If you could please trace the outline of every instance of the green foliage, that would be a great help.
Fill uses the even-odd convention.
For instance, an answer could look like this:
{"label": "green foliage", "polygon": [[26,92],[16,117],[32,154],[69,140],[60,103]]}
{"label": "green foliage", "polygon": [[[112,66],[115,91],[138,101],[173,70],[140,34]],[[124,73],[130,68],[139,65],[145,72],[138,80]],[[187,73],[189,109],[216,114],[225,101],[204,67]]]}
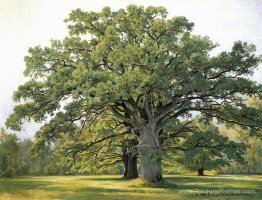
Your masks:
{"label": "green foliage", "polygon": [[231,139],[237,141],[242,141],[248,146],[245,156],[244,154],[244,158],[246,162],[243,164],[239,164],[234,162],[229,166],[225,167],[218,171],[221,173],[228,174],[246,174],[253,173],[251,174],[257,173],[261,173],[262,171],[262,141],[260,138],[254,137],[249,137],[249,134],[240,130],[237,130],[237,133],[231,134],[235,131],[231,129],[226,129],[227,135],[231,135]]}
{"label": "green foliage", "polygon": [[18,162],[18,157],[17,153],[19,150],[18,142],[18,138],[13,134],[7,134],[5,130],[6,129],[1,128],[0,131],[0,176],[9,177],[15,176],[17,174]]}
{"label": "green foliage", "polygon": [[[144,135],[149,133],[158,142],[152,142],[158,149],[163,141],[167,140],[166,144],[179,134],[190,129],[188,124],[182,122],[192,120],[192,113],[196,112],[208,121],[214,121],[218,123],[226,123],[228,127],[238,126],[245,130],[251,135],[261,136],[262,118],[262,111],[245,103],[247,96],[261,98],[262,86],[248,78],[254,71],[261,61],[261,57],[255,55],[255,46],[241,41],[235,41],[230,52],[222,52],[212,57],[210,53],[217,45],[208,38],[192,34],[193,24],[184,17],[177,17],[167,18],[167,10],[162,7],[156,7],[150,6],[146,8],[135,5],[131,5],[124,9],[112,12],[108,6],[99,12],[86,12],[79,9],[73,10],[65,21],[68,25],[69,36],[61,40],[52,40],[49,47],[43,47],[37,46],[29,49],[29,54],[25,58],[26,68],[23,74],[30,79],[18,88],[13,97],[15,101],[19,103],[6,121],[7,127],[20,131],[23,121],[32,120],[45,123],[37,133],[36,138],[36,149],[40,149],[56,141],[65,134],[73,135],[79,131],[78,126],[84,127],[98,120],[104,121],[109,115],[113,115],[130,130],[128,134],[136,137],[141,147],[150,141],[143,141]],[[109,135],[105,125],[101,124],[104,134]],[[84,145],[78,142],[74,145],[78,148]],[[219,136],[217,139],[227,140]],[[171,130],[172,125],[177,131]],[[236,155],[228,154],[229,158]],[[93,134],[89,133],[92,137],[97,138]],[[235,144],[225,140],[231,145]]]}
{"label": "green foliage", "polygon": [[5,129],[1,128],[0,131],[0,177],[10,177],[22,175],[55,175],[62,174],[68,171],[65,164],[64,166],[58,161],[64,158],[56,156],[52,147],[50,146],[43,148],[41,153],[38,153],[37,158],[33,159],[30,154],[30,150],[32,147],[33,142],[28,139],[20,141],[15,134],[10,134],[5,131]]}
{"label": "green foliage", "polygon": [[[68,165],[70,173],[91,174],[101,174],[99,173],[110,174],[108,173],[114,174],[119,172],[116,165],[123,162],[123,158],[122,149],[124,147],[123,140],[127,140],[131,138],[131,137],[127,135],[130,132],[122,125],[116,117],[108,116],[103,120],[98,120],[94,122],[92,129],[88,126],[83,127],[83,131],[79,132],[77,137],[73,136],[69,136],[65,134],[56,142],[55,151],[58,157],[62,158],[63,165]],[[36,139],[34,147],[37,148],[37,141]],[[35,148],[34,152],[39,152]]]}
{"label": "green foliage", "polygon": [[[261,59],[254,54],[255,47],[239,41],[234,44],[231,52],[223,52],[213,58],[207,53],[216,46],[208,38],[189,34],[193,26],[185,17],[174,17],[166,20],[167,12],[163,7],[151,7],[145,8],[132,5],[115,12],[111,11],[108,7],[97,13],[93,12],[85,12],[79,9],[72,11],[67,20],[70,36],[61,41],[53,40],[50,47],[37,47],[29,49],[30,55],[25,57],[26,66],[25,75],[32,79],[20,86],[14,94],[14,100],[18,101],[25,100],[24,104],[17,105],[7,121],[7,125],[18,131],[23,120],[31,118],[37,121],[44,121],[48,115],[54,116],[55,120],[59,121],[61,127],[57,128],[60,132],[68,123],[87,118],[91,109],[109,108],[118,104],[125,103],[130,112],[134,109],[130,101],[146,94],[150,94],[151,112],[156,114],[161,111],[161,105],[167,105],[174,100],[178,107],[174,106],[169,112],[178,111],[181,106],[185,111],[181,115],[194,110],[202,111],[221,120],[238,122],[242,125],[258,126],[247,117],[257,115],[255,122],[261,122],[258,113],[243,104],[243,98],[237,94],[253,95],[260,94],[261,88],[253,82],[245,78],[246,75],[251,74]],[[143,109],[145,98],[136,103],[138,115],[142,115],[139,111]],[[210,105],[221,113],[217,117],[217,112],[210,110]],[[50,130],[42,130],[41,132],[54,132]],[[223,106],[217,100],[223,100]],[[137,120],[134,115],[130,120]],[[63,117],[63,123],[59,119]],[[63,109],[60,113],[56,111]],[[243,118],[243,114],[248,116]]]}
{"label": "green foliage", "polygon": [[236,142],[232,140],[229,140],[229,138],[220,134],[218,128],[213,125],[209,124],[210,125],[204,125],[200,126],[200,129],[195,131],[196,132],[189,133],[189,135],[185,140],[183,145],[184,149],[183,153],[179,155],[177,162],[181,163],[187,168],[191,170],[195,170],[196,171],[200,169],[205,170],[211,170],[220,169],[221,167],[228,166],[232,162],[243,164],[246,163],[245,158],[247,147],[246,143],[240,142]]}

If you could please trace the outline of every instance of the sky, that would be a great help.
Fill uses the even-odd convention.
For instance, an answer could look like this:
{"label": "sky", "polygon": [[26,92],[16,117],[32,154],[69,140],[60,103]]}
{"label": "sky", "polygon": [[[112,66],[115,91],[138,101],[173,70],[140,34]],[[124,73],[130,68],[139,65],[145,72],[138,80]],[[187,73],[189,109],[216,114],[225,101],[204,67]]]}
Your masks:
{"label": "sky", "polygon": [[[27,53],[28,48],[38,45],[48,46],[51,39],[61,39],[67,35],[66,25],[63,21],[73,9],[80,8],[87,11],[99,11],[106,6],[110,6],[112,10],[123,8],[130,4],[134,4],[146,6],[152,5],[166,7],[169,13],[169,17],[176,16],[185,16],[191,21],[195,23],[194,33],[204,36],[209,36],[211,40],[220,44],[216,51],[230,50],[234,41],[240,40],[257,45],[257,54],[262,54],[262,0],[94,0],[0,0],[0,102],[0,127],[4,127],[5,121],[8,116],[12,111],[15,104],[12,99],[12,94],[17,88],[21,84],[26,81],[23,72],[25,70],[24,57]],[[23,127],[22,131],[16,134],[21,138],[32,138],[34,134],[40,126],[34,123],[25,123]],[[262,84],[262,66],[255,73],[252,78]]]}

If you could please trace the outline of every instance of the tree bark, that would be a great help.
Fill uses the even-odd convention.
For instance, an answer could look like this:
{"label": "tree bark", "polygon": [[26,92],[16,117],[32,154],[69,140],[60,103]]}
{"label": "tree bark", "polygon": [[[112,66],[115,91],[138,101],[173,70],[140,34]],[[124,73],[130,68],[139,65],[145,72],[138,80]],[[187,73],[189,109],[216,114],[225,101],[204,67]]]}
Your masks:
{"label": "tree bark", "polygon": [[163,179],[162,176],[162,172],[161,157],[160,153],[161,149],[159,142],[159,130],[157,130],[155,124],[151,124],[149,123],[146,127],[142,128],[143,129],[139,131],[140,135],[138,138],[139,143],[138,148],[141,161],[140,164],[140,176],[143,181],[151,183],[157,182]]}
{"label": "tree bark", "polygon": [[125,174],[125,178],[131,179],[136,178],[138,177],[137,162],[137,156],[135,155],[133,156],[129,156],[128,159],[127,173]]}
{"label": "tree bark", "polygon": [[204,168],[200,168],[199,170],[198,168],[198,176],[204,176]]}
{"label": "tree bark", "polygon": [[124,165],[124,177],[126,178],[128,170],[128,159],[127,148],[126,150],[125,146],[122,146],[122,158]]}
{"label": "tree bark", "polygon": [[126,142],[126,141],[122,143],[122,147],[123,159],[125,169],[124,174],[124,178],[133,179],[138,177],[137,162],[137,155],[133,153],[132,148],[133,150],[134,145],[138,144],[137,143],[136,139],[135,141],[132,141],[134,140]]}

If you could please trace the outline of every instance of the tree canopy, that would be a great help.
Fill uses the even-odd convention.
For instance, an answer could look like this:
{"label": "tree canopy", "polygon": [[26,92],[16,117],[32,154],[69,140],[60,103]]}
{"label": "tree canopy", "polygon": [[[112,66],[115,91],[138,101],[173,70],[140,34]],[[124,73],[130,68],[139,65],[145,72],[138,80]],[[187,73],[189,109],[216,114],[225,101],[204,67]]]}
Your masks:
{"label": "tree canopy", "polygon": [[189,123],[183,123],[186,118],[189,122],[193,113],[197,113],[210,120],[226,123],[230,126],[240,126],[248,130],[252,134],[258,134],[262,124],[261,112],[245,103],[246,96],[254,96],[261,97],[261,86],[249,78],[261,61],[260,57],[255,55],[255,46],[239,41],[235,42],[231,51],[211,56],[210,53],[217,45],[208,38],[192,34],[193,24],[184,17],[167,17],[168,12],[164,7],[146,7],[131,5],[124,9],[113,11],[108,7],[103,8],[100,12],[86,12],[79,9],[73,10],[65,21],[68,25],[69,35],[62,40],[52,40],[50,47],[42,47],[38,46],[29,49],[29,55],[25,57],[26,68],[24,74],[30,80],[20,86],[14,94],[14,100],[20,102],[9,117],[7,121],[7,126],[15,130],[20,130],[23,121],[32,119],[38,122],[46,122],[37,133],[36,138],[39,145],[55,140],[63,132],[75,133],[77,125],[87,126],[109,115],[117,117],[139,141],[138,148],[141,161],[141,176],[145,181],[154,182],[162,179],[161,158],[160,154],[162,141],[189,129]]}
{"label": "tree canopy", "polygon": [[232,140],[225,136],[221,135],[218,128],[211,124],[207,124],[199,123],[199,129],[193,132],[189,133],[183,143],[184,151],[176,160],[190,170],[198,171],[198,175],[204,175],[204,170],[212,170],[219,169],[225,166],[229,166],[232,161],[239,164],[245,164],[245,158],[244,158],[248,146],[243,142],[236,142]]}

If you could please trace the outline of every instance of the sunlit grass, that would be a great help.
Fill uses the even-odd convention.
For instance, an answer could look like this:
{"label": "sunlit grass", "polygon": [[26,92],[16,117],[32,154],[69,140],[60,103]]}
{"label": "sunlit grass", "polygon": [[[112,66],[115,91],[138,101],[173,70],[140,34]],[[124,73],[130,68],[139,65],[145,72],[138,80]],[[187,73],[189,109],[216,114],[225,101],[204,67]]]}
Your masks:
{"label": "sunlit grass", "polygon": [[[212,200],[241,199],[247,200],[256,199],[261,199],[262,192],[260,189],[262,186],[261,176],[209,176],[201,177],[193,176],[171,175],[165,176],[165,180],[157,184],[144,184],[140,179],[130,180],[125,180],[120,177],[122,176],[109,175],[105,176],[58,176],[36,177],[25,177],[4,179],[0,179],[0,200],[54,200],[58,199],[69,200],[84,200],[88,199],[93,200],[110,200],[108,199],[118,200],[122,199],[127,200],[141,200],[148,199],[152,200],[156,199],[159,200],[163,199],[167,200],[186,199],[208,199],[212,198]],[[256,194],[206,194],[204,190],[220,190],[223,189],[248,190],[254,190]],[[181,190],[199,190],[199,193],[181,193]]]}

